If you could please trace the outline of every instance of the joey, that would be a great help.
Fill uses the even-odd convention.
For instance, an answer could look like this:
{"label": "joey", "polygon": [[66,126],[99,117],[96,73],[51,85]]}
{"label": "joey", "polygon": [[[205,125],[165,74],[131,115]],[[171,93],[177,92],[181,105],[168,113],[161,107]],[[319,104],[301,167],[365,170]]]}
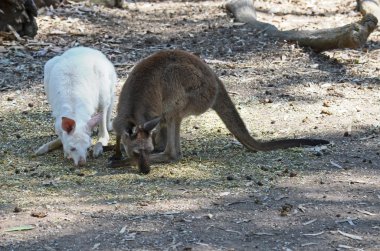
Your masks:
{"label": "joey", "polygon": [[104,151],[103,147],[108,145],[109,135],[108,131],[113,126],[110,120],[114,99],[115,86],[117,81],[116,72],[112,64],[103,53],[97,50],[84,47],[76,47],[68,50],[61,55],[51,59],[45,64],[44,71],[44,89],[52,109],[52,115],[55,119],[55,131],[59,138],[42,145],[34,154],[41,155],[53,150],[57,149],[63,146],[64,156],[73,160],[75,165],[82,165],[86,163],[87,151],[91,144],[91,133],[95,126],[99,124],[99,139],[93,148],[93,156],[98,157]]}

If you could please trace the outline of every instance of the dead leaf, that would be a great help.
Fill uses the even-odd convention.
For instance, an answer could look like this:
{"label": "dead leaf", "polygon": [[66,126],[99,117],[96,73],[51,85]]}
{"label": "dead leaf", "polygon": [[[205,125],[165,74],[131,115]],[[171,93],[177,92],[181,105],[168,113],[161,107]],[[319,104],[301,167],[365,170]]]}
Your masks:
{"label": "dead leaf", "polygon": [[322,109],[321,112],[321,114],[331,115],[334,114],[330,111],[326,109]]}
{"label": "dead leaf", "polygon": [[47,216],[47,213],[43,212],[32,212],[31,215],[33,217],[39,218],[43,218]]}
{"label": "dead leaf", "polygon": [[323,106],[326,107],[330,107],[331,105],[330,101],[326,100],[323,101]]}
{"label": "dead leaf", "polygon": [[281,207],[280,214],[282,216],[287,216],[290,212],[293,207],[293,205],[287,203]]}

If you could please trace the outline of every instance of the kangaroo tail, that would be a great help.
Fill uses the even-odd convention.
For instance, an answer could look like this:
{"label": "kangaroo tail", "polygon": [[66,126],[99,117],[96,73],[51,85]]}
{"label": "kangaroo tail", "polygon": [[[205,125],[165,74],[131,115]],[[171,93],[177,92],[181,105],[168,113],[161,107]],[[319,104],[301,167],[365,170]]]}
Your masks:
{"label": "kangaroo tail", "polygon": [[265,142],[261,142],[254,139],[249,133],[242,119],[237,111],[224,86],[222,82],[218,78],[218,91],[216,99],[212,107],[223,121],[227,128],[244,146],[253,151],[267,151],[279,149],[283,149],[295,147],[299,147],[307,145],[310,146],[314,146],[324,144],[328,144],[329,141],[317,139],[291,139],[277,140]]}

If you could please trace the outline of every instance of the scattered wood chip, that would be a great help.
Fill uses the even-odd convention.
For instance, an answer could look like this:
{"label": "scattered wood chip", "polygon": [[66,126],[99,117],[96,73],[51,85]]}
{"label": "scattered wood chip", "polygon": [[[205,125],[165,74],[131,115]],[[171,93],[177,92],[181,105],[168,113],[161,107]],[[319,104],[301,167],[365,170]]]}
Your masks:
{"label": "scattered wood chip", "polygon": [[127,225],[126,225],[123,227],[122,228],[119,232],[121,234],[125,233],[126,229],[127,229]]}
{"label": "scattered wood chip", "polygon": [[358,213],[359,212],[367,215],[374,216],[378,214],[373,213],[363,210],[357,209]]}
{"label": "scattered wood chip", "polygon": [[228,203],[225,205],[228,206],[239,204],[244,204],[248,202],[249,201],[236,201]]}
{"label": "scattered wood chip", "polygon": [[301,247],[304,247],[314,245],[318,245],[318,243],[310,242],[308,243],[301,244]]}
{"label": "scattered wood chip", "polygon": [[236,220],[235,222],[236,224],[247,223],[251,221],[251,219],[242,219],[240,220]]}
{"label": "scattered wood chip", "polygon": [[123,238],[127,241],[134,241],[136,237],[137,232],[136,234],[136,232],[133,232],[128,234]]}
{"label": "scattered wood chip", "polygon": [[8,24],[7,27],[10,31],[15,37],[18,41],[21,41],[22,39],[20,35],[18,33],[12,26]]}
{"label": "scattered wood chip", "polygon": [[355,225],[353,221],[357,220],[359,218],[351,218],[349,217],[346,219],[335,221],[337,223],[343,223],[347,222],[351,225],[353,226]]}
{"label": "scattered wood chip", "polygon": [[213,219],[214,216],[212,214],[208,214],[204,216],[206,219]]}
{"label": "scattered wood chip", "polygon": [[333,166],[338,168],[340,169],[344,168],[342,166],[338,164],[331,160],[330,161],[330,162]]}
{"label": "scattered wood chip", "polygon": [[305,204],[299,204],[297,208],[302,212],[305,213],[306,211],[306,209]]}
{"label": "scattered wood chip", "polygon": [[323,234],[325,232],[323,231],[316,233],[312,233],[302,234],[305,236],[318,236]]}
{"label": "scattered wood chip", "polygon": [[337,232],[344,236],[345,236],[352,239],[359,240],[363,240],[363,237],[360,236],[347,233],[340,230],[337,231]]}
{"label": "scattered wood chip", "polygon": [[92,247],[92,251],[93,250],[97,249],[100,245],[100,243],[98,243],[94,244],[94,246]]}
{"label": "scattered wood chip", "polygon": [[274,234],[272,233],[262,232],[258,232],[256,233],[252,233],[253,235],[264,236],[274,236]]}
{"label": "scattered wood chip", "polygon": [[305,225],[303,226],[308,225],[315,222],[316,220],[317,222],[317,219],[313,219],[311,220],[310,220],[301,224],[303,225]]}
{"label": "scattered wood chip", "polygon": [[342,244],[338,245],[339,248],[348,249],[352,249],[353,247],[347,245],[343,245]]}
{"label": "scattered wood chip", "polygon": [[241,235],[242,233],[241,232],[229,229],[223,229],[224,231],[234,233]]}

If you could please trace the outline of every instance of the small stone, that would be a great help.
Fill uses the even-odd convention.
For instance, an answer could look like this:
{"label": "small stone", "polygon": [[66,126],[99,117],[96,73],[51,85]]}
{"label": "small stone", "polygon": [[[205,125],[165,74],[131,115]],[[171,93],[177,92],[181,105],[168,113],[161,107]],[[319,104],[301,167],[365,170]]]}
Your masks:
{"label": "small stone", "polygon": [[32,108],[34,105],[33,103],[28,103],[28,107]]}
{"label": "small stone", "polygon": [[264,101],[264,103],[273,103],[273,100],[268,98],[265,98]]}
{"label": "small stone", "polygon": [[326,109],[322,109],[321,112],[321,114],[331,115],[334,114],[330,111]]}
{"label": "small stone", "polygon": [[234,177],[230,175],[225,178],[228,178],[226,179],[230,181],[235,179],[234,178]]}
{"label": "small stone", "polygon": [[268,171],[268,168],[263,166],[259,168],[263,171]]}
{"label": "small stone", "polygon": [[315,156],[319,156],[317,157],[323,156],[323,153],[321,151],[317,151],[316,153],[315,151]]}
{"label": "small stone", "polygon": [[345,131],[343,135],[345,137],[350,137],[351,135],[351,133],[347,131]]}

